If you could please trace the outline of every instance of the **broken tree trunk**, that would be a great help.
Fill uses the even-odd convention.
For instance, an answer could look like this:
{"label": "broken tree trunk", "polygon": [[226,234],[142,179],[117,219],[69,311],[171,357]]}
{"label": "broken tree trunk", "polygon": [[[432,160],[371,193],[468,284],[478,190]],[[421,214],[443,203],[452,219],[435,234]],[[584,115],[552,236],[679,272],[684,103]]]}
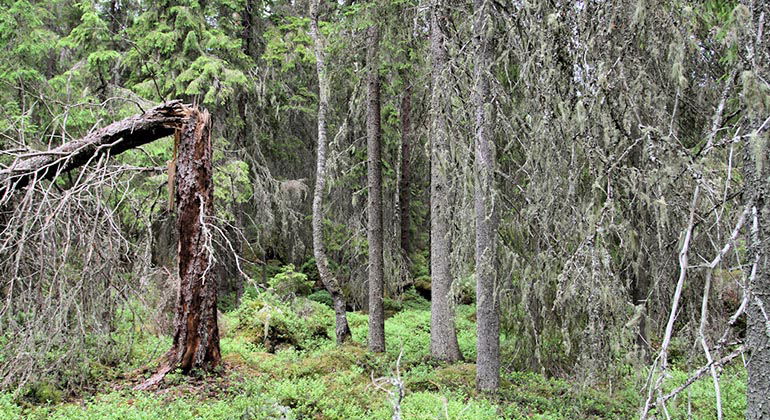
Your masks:
{"label": "broken tree trunk", "polygon": [[217,320],[217,284],[212,267],[210,232],[207,228],[207,221],[213,211],[212,148],[210,138],[210,117],[208,112],[185,104],[177,100],[157,106],[142,114],[116,122],[81,139],[73,141],[48,151],[29,154],[0,171],[0,202],[6,202],[14,191],[43,180],[51,180],[68,171],[102,158],[112,156],[170,135],[177,132],[175,183],[175,200],[177,213],[178,247],[178,261],[180,288],[175,311],[175,330],[172,348],[166,353],[156,374],[136,388],[145,389],[157,384],[170,370],[179,369],[186,373],[196,369],[209,370],[219,365],[221,361]]}
{"label": "broken tree trunk", "polygon": [[207,227],[207,220],[213,212],[212,148],[210,138],[210,117],[208,112],[194,108],[184,110],[187,116],[180,134],[176,167],[176,189],[175,196],[177,215],[177,228],[179,236],[178,257],[180,288],[175,311],[175,331],[172,346],[163,359],[157,373],[135,388],[140,390],[149,388],[160,382],[167,373],[176,368],[187,374],[194,369],[211,370],[220,364],[221,358],[217,320],[217,282],[214,275],[210,232]]}
{"label": "broken tree trunk", "polygon": [[105,155],[112,156],[170,135],[181,126],[185,118],[185,106],[179,99],[155,107],[142,114],[113,123],[78,140],[72,141],[51,150],[32,153],[17,160],[7,168],[0,170],[0,202],[5,202],[12,192],[40,180],[49,180],[78,167],[82,166]]}

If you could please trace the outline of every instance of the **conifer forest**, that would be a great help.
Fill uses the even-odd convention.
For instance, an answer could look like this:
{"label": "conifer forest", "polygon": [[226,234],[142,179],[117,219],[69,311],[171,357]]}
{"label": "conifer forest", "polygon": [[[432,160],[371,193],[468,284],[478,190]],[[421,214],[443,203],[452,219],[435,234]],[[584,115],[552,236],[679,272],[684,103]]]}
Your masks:
{"label": "conifer forest", "polygon": [[191,419],[595,420],[770,420],[770,0],[0,0],[0,419]]}

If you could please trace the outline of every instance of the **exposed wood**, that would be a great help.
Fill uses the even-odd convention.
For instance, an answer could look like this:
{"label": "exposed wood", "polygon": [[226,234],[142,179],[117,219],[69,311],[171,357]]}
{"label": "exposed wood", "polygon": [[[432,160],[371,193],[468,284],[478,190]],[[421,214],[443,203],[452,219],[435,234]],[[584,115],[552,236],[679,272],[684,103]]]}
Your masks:
{"label": "exposed wood", "polygon": [[217,282],[213,265],[210,232],[206,225],[213,212],[212,147],[210,137],[210,117],[208,112],[194,108],[185,110],[187,118],[179,136],[176,176],[175,198],[177,215],[177,230],[179,235],[178,262],[180,289],[175,310],[175,330],[172,347],[165,355],[156,374],[135,389],[147,389],[157,384],[170,370],[179,369],[186,373],[194,369],[210,370],[221,363],[217,317]]}
{"label": "exposed wood", "polygon": [[168,172],[176,187],[168,190],[174,194],[177,214],[178,248],[178,261],[180,288],[175,311],[175,330],[172,348],[165,355],[158,372],[136,389],[146,389],[160,382],[168,371],[176,369],[188,372],[194,369],[208,370],[220,364],[221,359],[217,321],[217,282],[213,274],[210,234],[206,224],[213,211],[212,147],[210,137],[210,117],[208,112],[193,108],[176,100],[155,107],[144,113],[116,122],[81,139],[67,143],[52,150],[33,154],[0,171],[4,200],[14,191],[41,180],[51,179],[99,158],[112,156],[175,133],[175,170]]}

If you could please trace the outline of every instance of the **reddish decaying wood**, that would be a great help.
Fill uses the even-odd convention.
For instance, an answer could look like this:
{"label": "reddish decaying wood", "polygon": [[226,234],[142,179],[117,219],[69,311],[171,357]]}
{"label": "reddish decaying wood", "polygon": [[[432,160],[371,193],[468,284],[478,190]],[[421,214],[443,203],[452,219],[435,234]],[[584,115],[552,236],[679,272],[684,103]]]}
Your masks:
{"label": "reddish decaying wood", "polygon": [[179,369],[186,373],[194,369],[210,370],[221,363],[217,317],[217,283],[211,260],[211,243],[206,221],[213,213],[212,147],[210,137],[210,117],[208,112],[193,108],[186,111],[187,117],[179,137],[176,171],[176,193],[177,227],[179,235],[178,256],[180,287],[175,313],[175,332],[171,349],[166,354],[157,373],[135,389],[146,389],[158,384],[170,370]]}

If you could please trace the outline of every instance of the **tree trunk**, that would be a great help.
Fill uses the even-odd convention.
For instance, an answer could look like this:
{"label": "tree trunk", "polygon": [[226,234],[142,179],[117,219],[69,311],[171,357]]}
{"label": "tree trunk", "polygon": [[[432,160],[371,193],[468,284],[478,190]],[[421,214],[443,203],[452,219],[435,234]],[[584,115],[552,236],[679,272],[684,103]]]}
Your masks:
{"label": "tree trunk", "polygon": [[208,112],[190,108],[187,112],[188,117],[180,133],[176,169],[176,188],[175,197],[177,213],[177,228],[179,237],[178,264],[180,288],[175,311],[175,330],[172,347],[166,354],[157,373],[135,389],[146,389],[158,383],[170,370],[179,369],[188,374],[193,369],[210,370],[221,363],[217,317],[217,290],[218,282],[214,275],[211,238],[206,219],[213,215],[212,147],[210,137],[210,117]]}
{"label": "tree trunk", "polygon": [[256,0],[246,0],[243,9],[241,19],[242,28],[243,49],[244,53],[255,60],[259,59],[264,49],[262,35],[264,29],[262,23],[262,19],[261,15],[262,9],[262,3]]}
{"label": "tree trunk", "polygon": [[492,30],[487,0],[474,0],[474,9],[476,19],[474,23],[475,71],[474,105],[476,110],[475,133],[475,202],[476,224],[476,248],[475,258],[476,266],[477,350],[477,373],[476,380],[477,388],[482,391],[495,391],[499,385],[500,352],[499,347],[499,314],[498,310],[496,257],[498,216],[496,210],[496,191],[494,183],[495,165],[495,150],[492,136],[493,118],[492,104],[490,99],[489,74],[491,70],[491,52],[489,46],[488,32]]}
{"label": "tree trunk", "polygon": [[757,266],[756,274],[749,276],[747,316],[747,369],[748,375],[746,420],[770,420],[770,265],[768,247],[770,236],[770,155],[770,128],[767,123],[767,104],[760,99],[764,94],[761,89],[768,89],[767,80],[770,80],[770,41],[762,32],[767,30],[767,23],[770,18],[770,3],[747,2],[752,13],[751,38],[746,40],[746,54],[752,67],[742,75],[744,92],[741,96],[747,119],[750,123],[748,141],[744,148],[744,178],[746,185],[745,198],[751,206],[752,222],[749,245],[749,261]]}
{"label": "tree trunk", "polygon": [[346,316],[346,304],[340,285],[328,266],[328,260],[323,242],[323,231],[322,198],[325,187],[325,175],[327,136],[326,119],[329,103],[329,79],[325,65],[324,43],[321,37],[318,27],[318,14],[319,0],[310,0],[310,34],[314,44],[319,85],[318,132],[316,178],[312,209],[312,231],[314,254],[320,277],[325,287],[332,296],[336,319],[336,340],[339,345],[350,339],[351,335]]}
{"label": "tree trunk", "polygon": [[767,180],[770,176],[768,150],[766,146],[759,148],[753,143],[758,142],[763,144],[761,139],[754,136],[746,148],[745,177],[747,184],[747,197],[752,206],[752,211],[755,222],[751,230],[749,252],[751,262],[757,264],[756,274],[750,277],[748,288],[750,293],[747,309],[747,364],[748,378],[746,419],[751,420],[766,419],[770,418],[770,355],[770,320],[767,315],[770,311],[770,263],[767,259],[768,255],[766,242],[770,235],[770,207],[767,195],[770,190]]}
{"label": "tree trunk", "polygon": [[40,180],[49,180],[78,167],[96,161],[103,156],[115,156],[125,151],[173,134],[175,129],[181,126],[185,120],[187,107],[178,100],[174,100],[155,107],[146,112],[111,124],[78,140],[72,141],[51,150],[31,154],[25,159],[17,160],[7,168],[0,170],[0,202],[5,202],[12,192]]}
{"label": "tree trunk", "polygon": [[368,222],[369,264],[368,271],[369,293],[369,349],[374,352],[385,352],[384,314],[383,301],[384,296],[383,219],[381,149],[380,98],[380,87],[378,57],[379,39],[379,29],[377,25],[373,25],[368,28],[367,51],[368,82],[367,130],[368,166]]}
{"label": "tree trunk", "polygon": [[461,359],[455,328],[455,318],[453,298],[451,291],[452,277],[450,272],[449,201],[449,187],[450,155],[447,122],[450,104],[448,88],[448,64],[443,25],[446,11],[443,2],[439,2],[431,11],[431,50],[432,72],[431,115],[431,241],[431,335],[430,348],[432,358],[453,362]]}
{"label": "tree trunk", "polygon": [[[654,222],[651,217],[648,204],[642,199],[642,195],[649,193],[643,185],[631,189],[628,200],[630,207],[629,219],[638,242],[631,254],[631,258],[636,261],[631,263],[628,272],[628,276],[631,280],[631,293],[632,303],[638,312],[638,331],[635,342],[643,360],[650,363],[650,346],[647,333],[647,316],[648,306],[647,301],[650,291],[650,273],[651,267],[649,259],[650,250],[648,245],[655,240],[647,232],[650,226],[654,226]],[[644,155],[644,147],[641,143],[632,148],[629,154],[629,159],[632,167],[643,173],[648,170],[645,166]],[[637,125],[632,125],[631,130],[632,136],[629,141],[642,137]]]}
{"label": "tree trunk", "polygon": [[411,112],[412,90],[411,84],[407,83],[401,101],[400,107],[402,144],[401,145],[401,154],[399,188],[400,220],[400,242],[403,253],[405,257],[409,257],[410,247],[410,240],[409,236],[410,222],[409,211],[410,213],[410,154],[411,132]]}

